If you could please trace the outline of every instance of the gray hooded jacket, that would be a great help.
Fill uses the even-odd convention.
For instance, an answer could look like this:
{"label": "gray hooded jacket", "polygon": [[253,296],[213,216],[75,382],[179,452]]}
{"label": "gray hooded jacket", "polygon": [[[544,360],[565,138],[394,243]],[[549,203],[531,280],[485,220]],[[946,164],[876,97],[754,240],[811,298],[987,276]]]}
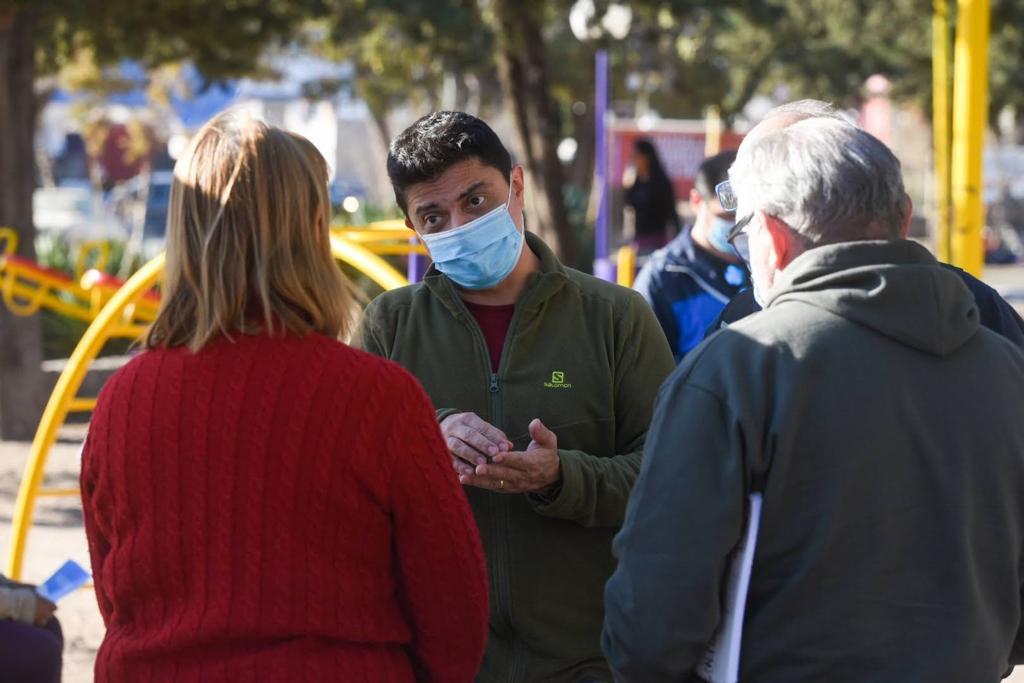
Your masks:
{"label": "gray hooded jacket", "polygon": [[691,353],[663,387],[645,449],[642,469],[614,547],[620,563],[607,588],[603,648],[621,680],[650,682],[687,680],[719,625],[724,572],[743,531],[747,493],[763,492],[763,509],[743,631],[740,680],[762,683],[805,681],[995,681],[1024,654],[1021,624],[1024,518],[1024,353],[1004,338],[980,327],[972,296],[957,275],[944,269],[918,244],[903,241],[846,243],[808,250],[779,274],[766,310],[717,333]]}

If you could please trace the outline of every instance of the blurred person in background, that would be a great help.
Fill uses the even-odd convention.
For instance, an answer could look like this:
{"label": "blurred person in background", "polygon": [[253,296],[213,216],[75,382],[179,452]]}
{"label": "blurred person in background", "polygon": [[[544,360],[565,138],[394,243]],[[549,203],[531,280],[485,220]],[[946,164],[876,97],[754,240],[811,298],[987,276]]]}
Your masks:
{"label": "blurred person in background", "polygon": [[36,594],[34,586],[11,581],[0,575],[0,680],[21,683],[58,683],[61,679],[63,640],[60,626],[54,615],[57,605]]}
{"label": "blurred person in background", "polygon": [[400,366],[344,345],[357,312],[351,292],[330,251],[326,162],[307,140],[235,111],[214,118],[199,132],[176,167],[169,208],[166,280],[161,309],[145,340],[145,350],[111,378],[101,392],[84,448],[81,487],[97,599],[107,630],[96,660],[96,681],[472,681],[482,656],[488,612],[485,568],[478,534],[429,402],[419,384]]}
{"label": "blurred person in background", "polygon": [[652,307],[667,338],[677,362],[704,338],[705,331],[730,300],[749,284],[746,268],[727,240],[734,223],[734,213],[722,209],[714,188],[728,177],[728,171],[737,154],[733,149],[705,159],[698,169],[689,200],[694,216],[693,224],[685,229],[666,246],[652,254],[638,274],[634,287]]}
{"label": "blurred person in background", "polygon": [[625,191],[625,204],[632,209],[634,218],[633,243],[639,255],[646,255],[664,246],[679,231],[679,222],[676,207],[676,200],[672,183],[664,168],[654,143],[650,139],[642,138],[634,142],[632,159],[635,175],[632,183]]}
{"label": "blurred person in background", "polygon": [[[994,288],[958,267],[944,263],[939,263],[943,267],[956,274],[971,291],[980,314],[979,323],[1006,338],[1024,349],[1024,321],[1014,308]],[[769,111],[759,123],[745,137],[753,140],[809,118],[826,118],[850,123],[849,119],[828,102],[806,99],[783,104]],[[750,287],[735,296],[708,327],[706,336],[762,309]],[[901,235],[906,239],[910,226],[909,217]]]}

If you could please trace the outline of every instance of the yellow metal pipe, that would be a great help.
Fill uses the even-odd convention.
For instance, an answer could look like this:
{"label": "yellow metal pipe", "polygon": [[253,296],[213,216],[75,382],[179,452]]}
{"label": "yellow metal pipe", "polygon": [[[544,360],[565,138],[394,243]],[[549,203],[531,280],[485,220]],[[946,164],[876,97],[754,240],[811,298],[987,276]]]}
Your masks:
{"label": "yellow metal pipe", "polygon": [[933,44],[932,59],[933,83],[933,125],[934,171],[936,214],[936,251],[940,260],[946,262],[951,261],[950,208],[950,61],[950,21],[948,0],[934,0],[934,9],[932,21]]}
{"label": "yellow metal pipe", "polygon": [[428,255],[428,252],[424,246],[419,244],[407,244],[376,244],[369,248],[372,253],[383,256],[386,255],[406,255],[415,254]]}
{"label": "yellow metal pipe", "polygon": [[715,105],[711,105],[706,109],[705,118],[705,156],[708,157],[718,154],[721,148],[722,124],[719,108]]}
{"label": "yellow metal pipe", "polygon": [[636,268],[636,251],[630,246],[626,245],[619,249],[617,255],[617,284],[627,287],[632,287],[634,281]]}
{"label": "yellow metal pipe", "polygon": [[3,245],[0,255],[4,255],[8,254],[13,255],[17,252],[18,240],[18,233],[12,228],[8,226],[0,227],[0,241]]}
{"label": "yellow metal pipe", "polygon": [[94,410],[97,400],[94,398],[73,398],[68,405],[68,412],[90,412]]}
{"label": "yellow metal pipe", "polygon": [[39,492],[47,457],[66,416],[69,406],[80,387],[90,363],[96,357],[109,336],[108,328],[119,319],[124,308],[156,283],[163,271],[164,257],[162,253],[145,265],[127,281],[100,312],[87,329],[60,376],[47,404],[31,447],[25,475],[21,481],[12,522],[12,538],[6,573],[15,580],[21,578],[28,531],[31,526],[36,498]]}
{"label": "yellow metal pipe", "polygon": [[403,242],[407,242],[410,237],[416,234],[407,228],[395,229],[355,230],[345,228],[332,230],[332,234],[339,236],[354,242],[368,242],[372,243],[394,241]]}
{"label": "yellow metal pipe", "polygon": [[75,304],[55,296],[54,291],[61,291],[80,301],[86,293],[72,283],[33,272],[29,273],[19,266],[0,261],[0,271],[3,281],[3,299],[13,313],[26,316],[34,314],[39,308],[44,306],[80,319],[91,320],[86,303]]}
{"label": "yellow metal pipe", "polygon": [[47,497],[78,497],[80,494],[80,488],[52,488],[44,489],[42,488],[37,491],[36,498]]}
{"label": "yellow metal pipe", "polygon": [[144,324],[137,325],[114,325],[109,328],[108,333],[109,338],[141,339],[148,331],[150,325]]}
{"label": "yellow metal pipe", "polygon": [[336,259],[346,262],[358,269],[386,290],[395,289],[409,284],[407,279],[385,261],[368,249],[332,234],[331,239],[332,253]]}
{"label": "yellow metal pipe", "polygon": [[75,279],[80,280],[85,272],[90,256],[95,256],[91,268],[97,271],[103,271],[108,263],[110,254],[110,243],[106,241],[96,240],[84,242],[79,249],[75,269]]}
{"label": "yellow metal pipe", "polygon": [[[13,314],[24,316],[32,315],[43,307],[50,309],[63,315],[88,322],[93,318],[88,307],[71,303],[52,295],[49,291],[25,287],[14,283],[9,289],[5,289],[5,295],[9,293],[15,301],[13,306],[10,298],[4,296],[5,302]],[[30,303],[23,303],[30,299]]]}
{"label": "yellow metal pipe", "polygon": [[373,230],[409,230],[405,223],[405,220],[401,218],[390,219],[373,222],[363,227]]}
{"label": "yellow metal pipe", "polygon": [[13,264],[5,260],[3,264],[3,270],[13,275],[17,278],[32,282],[38,282],[49,287],[56,289],[66,289],[70,291],[75,291],[75,282],[60,278],[43,271],[26,267],[20,264]]}
{"label": "yellow metal pipe", "polygon": [[987,121],[988,93],[989,0],[958,0],[957,23],[954,53],[954,83],[953,100],[951,177],[953,212],[953,229],[951,237],[952,263],[977,276],[981,275],[984,254],[982,236],[984,220],[982,164]]}

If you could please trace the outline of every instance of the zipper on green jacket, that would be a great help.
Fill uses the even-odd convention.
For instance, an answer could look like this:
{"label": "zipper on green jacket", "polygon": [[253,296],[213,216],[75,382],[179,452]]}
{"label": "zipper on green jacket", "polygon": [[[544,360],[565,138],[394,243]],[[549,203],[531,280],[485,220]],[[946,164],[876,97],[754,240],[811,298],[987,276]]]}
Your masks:
{"label": "zipper on green jacket", "polygon": [[[523,663],[523,649],[519,638],[515,631],[511,590],[509,574],[510,569],[507,543],[510,512],[510,496],[502,494],[488,496],[488,505],[492,510],[493,555],[492,560],[494,585],[497,595],[492,596],[496,607],[496,613],[505,617],[513,642],[511,660],[508,664],[507,679],[508,683],[515,683],[521,680]],[[491,398],[490,405],[490,422],[496,426],[502,421],[501,400],[501,378],[506,372],[510,361],[512,344],[523,310],[524,293],[517,302],[505,338],[497,372],[490,372],[488,390]],[[456,295],[463,315],[473,330],[477,343],[478,350],[483,350],[483,357],[488,360],[487,369],[491,369],[489,348],[482,331],[460,297]]]}
{"label": "zipper on green jacket", "polygon": [[[506,541],[508,534],[508,498],[501,494],[494,494],[486,497],[486,504],[491,513],[491,533],[493,538],[491,563],[492,567],[492,578],[496,594],[492,596],[496,616],[504,620],[511,637],[515,639],[513,624],[507,548]],[[492,372],[489,348],[482,331],[460,297],[456,297],[462,312],[460,316],[471,329],[489,374],[488,391],[490,398],[490,415],[486,416],[493,425],[497,426],[501,419],[500,385],[499,374],[502,368],[497,372]],[[499,365],[504,366],[506,359],[509,342],[518,311],[516,311],[510,324]],[[512,661],[509,666],[510,673],[519,667],[519,662]],[[509,681],[515,680],[510,676]]]}

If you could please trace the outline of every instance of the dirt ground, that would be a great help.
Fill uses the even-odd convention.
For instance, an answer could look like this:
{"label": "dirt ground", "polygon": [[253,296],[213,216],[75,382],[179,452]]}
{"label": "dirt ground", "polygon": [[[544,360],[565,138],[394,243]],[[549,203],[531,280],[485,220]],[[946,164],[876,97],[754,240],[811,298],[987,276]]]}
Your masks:
{"label": "dirt ground", "polygon": [[[29,536],[23,581],[41,583],[69,557],[89,567],[87,544],[84,536],[80,503],[77,498],[42,499],[36,509],[35,522]],[[83,589],[60,601],[58,613],[65,634],[64,683],[91,683],[93,662],[103,634],[103,625],[91,589]],[[0,565],[5,567],[11,532],[11,522],[17,491],[29,450],[28,443],[0,442],[0,561]],[[80,446],[85,433],[84,426],[68,425],[63,430],[59,441],[51,453],[48,461],[44,487],[76,487],[79,469],[78,462]],[[1007,268],[991,268],[986,271],[986,280],[998,289],[1021,310],[1024,306],[1024,266]],[[1024,683],[1024,667],[1021,667],[1006,683]]]}

